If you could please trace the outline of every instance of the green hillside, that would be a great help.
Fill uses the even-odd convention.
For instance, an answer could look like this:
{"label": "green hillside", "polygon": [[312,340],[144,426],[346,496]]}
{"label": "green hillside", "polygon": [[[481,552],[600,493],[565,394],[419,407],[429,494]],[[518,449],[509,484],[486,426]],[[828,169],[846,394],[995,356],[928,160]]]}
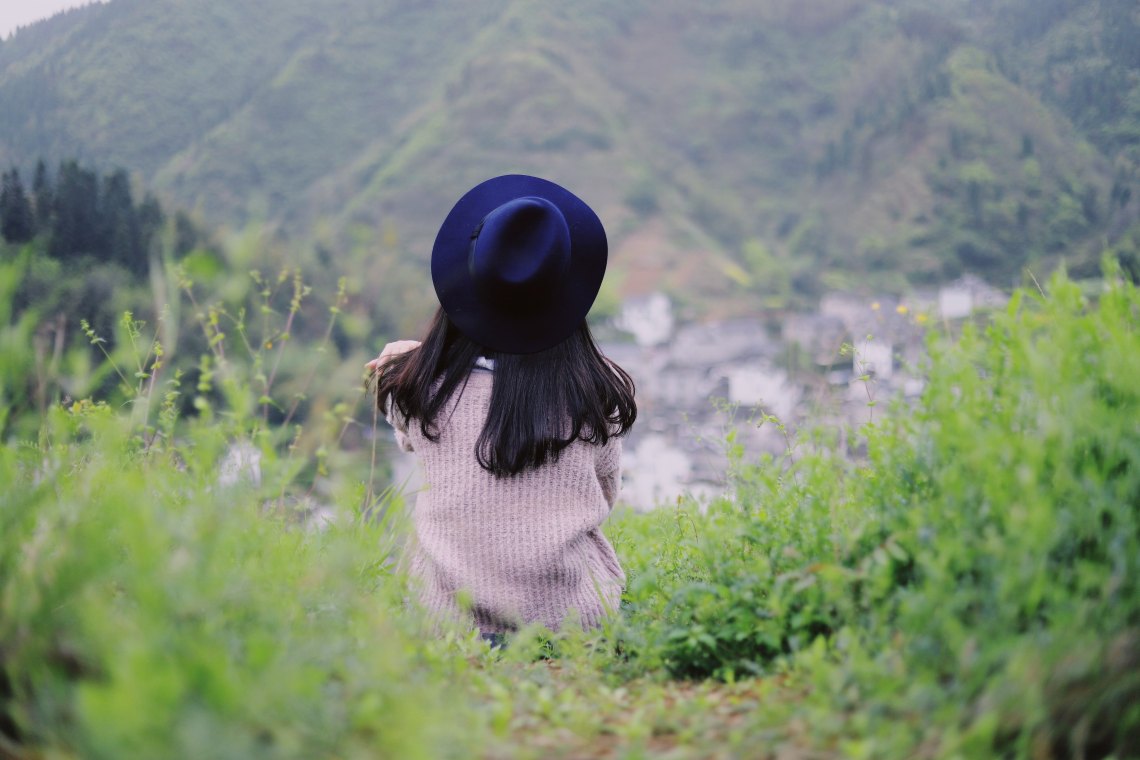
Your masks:
{"label": "green hillside", "polygon": [[140,184],[216,223],[268,222],[290,240],[316,244],[336,269],[354,272],[388,315],[424,309],[424,261],[437,224],[461,190],[492,174],[519,171],[554,177],[591,200],[611,230],[618,287],[628,294],[665,286],[698,313],[780,307],[831,287],[904,289],[974,271],[1003,286],[1065,258],[1079,273],[1111,245],[1135,265],[1140,209],[1140,16],[1133,2],[864,0],[648,2],[550,4],[513,0],[463,3],[355,0],[112,0],[27,28],[0,45],[0,162],[28,169],[41,155],[50,162],[72,156],[132,171]]}

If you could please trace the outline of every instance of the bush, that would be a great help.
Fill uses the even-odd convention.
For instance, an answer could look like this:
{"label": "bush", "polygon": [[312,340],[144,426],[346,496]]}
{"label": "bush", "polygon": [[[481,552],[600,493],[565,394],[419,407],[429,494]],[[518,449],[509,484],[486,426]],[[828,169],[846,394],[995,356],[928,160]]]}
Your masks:
{"label": "bush", "polygon": [[[31,315],[12,320],[9,307],[19,266],[0,268],[0,431],[12,410],[24,413],[0,453],[0,756],[165,757],[434,757],[466,754],[469,743],[479,741],[479,727],[470,711],[459,710],[448,677],[463,659],[440,657],[441,647],[421,643],[423,628],[415,612],[404,608],[402,583],[391,567],[396,538],[388,503],[347,478],[298,478],[307,457],[296,453],[301,431],[274,429],[252,411],[271,390],[271,380],[258,380],[262,354],[253,355],[253,371],[235,359],[207,364],[226,395],[211,397],[207,372],[197,382],[199,417],[178,419],[180,375],[162,372],[162,346],[141,336],[141,324],[126,314],[123,339],[105,361],[121,379],[121,409],[90,399],[48,405],[32,439],[18,437],[30,418],[22,394],[36,363]],[[328,439],[317,442],[328,447],[344,423],[339,418]],[[328,521],[311,520],[318,499]]]}
{"label": "bush", "polygon": [[[1103,292],[1093,304],[1062,274],[1051,280],[1048,297],[1022,292],[982,330],[968,325],[959,339],[932,338],[928,386],[915,409],[897,407],[886,421],[867,426],[868,462],[847,464],[822,446],[792,448],[784,457],[735,464],[733,497],[713,503],[704,515],[693,505],[620,522],[619,543],[631,576],[626,602],[629,617],[613,632],[633,668],[663,666],[676,676],[733,679],[742,674],[799,671],[840,679],[877,707],[869,720],[883,729],[903,715],[936,715],[948,726],[937,746],[950,753],[972,747],[1020,755],[1051,746],[1059,755],[1121,753],[1140,744],[1140,707],[1140,679],[1134,675],[1140,628],[1140,390],[1140,295],[1110,267]],[[929,728],[901,723],[916,744]],[[839,692],[826,702],[833,711],[843,705]]]}
{"label": "bush", "polygon": [[443,713],[448,701],[439,677],[410,656],[412,631],[388,566],[391,537],[383,526],[357,520],[315,532],[265,508],[265,496],[246,481],[223,487],[218,481],[215,455],[221,442],[207,429],[192,432],[177,452],[150,457],[140,452],[130,430],[103,405],[81,405],[52,413],[45,447],[0,450],[0,476],[6,484],[0,529],[0,592],[5,613],[0,623],[0,665],[12,692],[1,709],[21,741],[48,751],[75,752],[85,757],[257,757],[350,755],[437,756],[457,750],[457,733],[439,727],[461,727],[463,718]]}

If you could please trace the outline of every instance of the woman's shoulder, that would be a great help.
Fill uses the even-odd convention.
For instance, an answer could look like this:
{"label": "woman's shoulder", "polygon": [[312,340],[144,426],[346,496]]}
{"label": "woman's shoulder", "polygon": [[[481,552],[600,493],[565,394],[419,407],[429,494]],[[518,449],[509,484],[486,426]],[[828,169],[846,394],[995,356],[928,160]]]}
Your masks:
{"label": "woman's shoulder", "polygon": [[[485,414],[489,405],[492,392],[494,375],[491,371],[475,368],[467,376],[459,381],[458,385],[444,407],[453,409],[448,414],[467,408],[476,413]],[[434,385],[433,391],[437,391],[442,383],[442,377]]]}
{"label": "woman's shoulder", "polygon": [[455,396],[460,396],[467,391],[471,390],[478,394],[483,393],[489,394],[493,386],[494,378],[494,372],[477,366],[470,371],[470,373],[460,383]]}

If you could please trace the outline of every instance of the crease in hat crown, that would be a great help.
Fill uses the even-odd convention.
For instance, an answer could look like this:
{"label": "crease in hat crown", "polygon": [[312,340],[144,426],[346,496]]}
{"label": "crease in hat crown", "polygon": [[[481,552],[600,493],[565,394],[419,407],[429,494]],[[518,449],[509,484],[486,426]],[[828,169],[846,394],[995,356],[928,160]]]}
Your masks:
{"label": "crease in hat crown", "polygon": [[431,279],[441,306],[456,328],[470,339],[490,350],[508,353],[532,353],[551,347],[565,339],[584,321],[603,280],[609,250],[604,229],[596,213],[585,202],[564,187],[543,178],[516,174],[495,177],[480,183],[463,195],[443,220],[431,252]]}
{"label": "crease in hat crown", "polygon": [[563,213],[548,200],[531,195],[509,201],[492,210],[477,226],[474,232],[467,265],[474,287],[484,297],[496,299],[520,309],[528,309],[540,304],[558,290],[569,263],[570,253],[570,232]]}

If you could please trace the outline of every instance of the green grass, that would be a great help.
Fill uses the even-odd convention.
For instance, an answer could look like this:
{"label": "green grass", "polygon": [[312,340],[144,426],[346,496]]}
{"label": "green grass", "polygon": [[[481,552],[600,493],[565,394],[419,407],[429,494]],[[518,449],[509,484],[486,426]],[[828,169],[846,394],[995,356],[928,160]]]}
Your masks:
{"label": "green grass", "polygon": [[[620,612],[602,632],[524,632],[503,652],[492,652],[467,631],[436,628],[404,603],[403,581],[393,569],[403,531],[399,498],[373,494],[363,468],[339,465],[368,452],[337,452],[336,425],[323,432],[324,471],[263,423],[257,403],[235,417],[231,395],[261,396],[255,373],[236,377],[232,394],[215,398],[210,414],[177,418],[144,377],[113,406],[88,400],[48,407],[30,438],[13,425],[0,453],[0,754],[16,757],[728,757],[1127,757],[1140,743],[1140,432],[1140,294],[1110,266],[1097,293],[1056,275],[1043,293],[1018,291],[1007,310],[954,336],[931,335],[927,388],[919,401],[861,429],[868,457],[855,463],[832,454],[828,432],[799,434],[783,457],[752,459],[729,439],[731,493],[703,509],[687,502],[646,514],[619,511],[606,527],[631,578]],[[27,323],[3,327],[3,404],[14,405],[19,377],[36,363]],[[235,439],[246,441],[261,453],[261,478],[220,479],[219,462]],[[336,517],[321,530],[308,520],[310,499],[321,500]]]}

